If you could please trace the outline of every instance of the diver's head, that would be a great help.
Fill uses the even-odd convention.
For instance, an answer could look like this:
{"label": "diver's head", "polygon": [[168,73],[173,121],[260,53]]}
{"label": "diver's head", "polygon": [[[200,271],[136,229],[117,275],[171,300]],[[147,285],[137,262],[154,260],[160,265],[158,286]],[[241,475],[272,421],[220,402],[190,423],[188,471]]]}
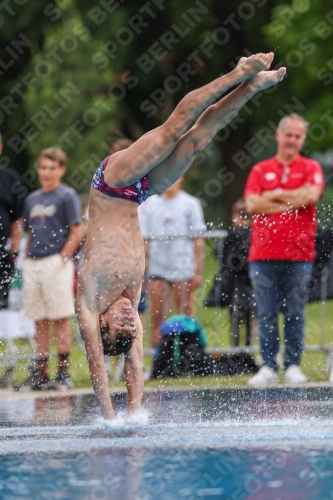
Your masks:
{"label": "diver's head", "polygon": [[121,296],[113,303],[111,307],[104,312],[100,317],[100,327],[103,345],[104,355],[115,356],[127,352],[131,347],[133,342],[137,335],[134,318],[134,313],[132,305],[129,299]]}

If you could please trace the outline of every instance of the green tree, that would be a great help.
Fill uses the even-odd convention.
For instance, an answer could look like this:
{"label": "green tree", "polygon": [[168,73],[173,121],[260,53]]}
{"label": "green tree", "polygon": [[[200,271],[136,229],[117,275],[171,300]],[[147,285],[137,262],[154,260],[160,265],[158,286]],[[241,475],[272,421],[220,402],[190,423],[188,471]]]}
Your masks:
{"label": "green tree", "polygon": [[[36,159],[42,149],[54,145],[62,148],[68,155],[68,160],[66,181],[79,191],[87,191],[94,171],[99,162],[110,153],[110,144],[107,139],[109,131],[114,128],[116,121],[115,102],[107,95],[107,89],[114,78],[110,67],[100,70],[90,64],[91,56],[101,47],[101,41],[92,37],[88,28],[84,26],[75,7],[67,2],[67,7],[58,25],[48,27],[45,31],[45,42],[42,50],[33,56],[32,63],[35,67],[44,68],[44,77],[38,79],[34,88],[28,93],[26,105],[32,127],[28,138],[30,154]],[[52,54],[47,60],[44,54]]]}
{"label": "green tree", "polygon": [[333,120],[332,99],[333,67],[332,47],[333,37],[333,11],[332,6],[324,2],[312,2],[305,0],[301,2],[295,1],[276,7],[273,11],[272,21],[265,27],[266,37],[269,43],[276,46],[276,52],[281,61],[287,68],[289,78],[287,88],[288,95],[295,95],[303,105],[302,115],[310,122],[307,146],[308,152],[323,151],[333,144]]}
{"label": "green tree", "polygon": [[[198,158],[187,174],[187,188],[204,200],[207,220],[221,221],[233,202],[241,195],[252,164],[275,153],[274,130],[281,116],[292,111],[301,112],[311,123],[306,153],[327,149],[332,143],[330,88],[332,82],[333,64],[329,49],[333,31],[331,10],[320,2],[267,0],[224,2],[216,0],[168,0],[152,0],[139,4],[133,0],[124,3],[113,1],[63,0],[57,3],[41,4],[34,0],[29,2],[29,9],[22,3],[15,6],[15,23],[3,22],[0,52],[5,68],[1,84],[6,100],[2,104],[0,117],[6,145],[5,154],[13,165],[23,169],[32,166],[40,150],[52,144],[61,145],[69,155],[69,177],[79,190],[87,189],[92,170],[109,149],[109,139],[120,134],[136,139],[165,120],[186,93],[231,70],[241,56],[260,51],[276,51],[275,66],[287,65],[288,78],[276,88],[262,93],[247,104],[236,119],[223,130]],[[17,84],[21,85],[20,92],[10,94]],[[10,12],[4,11],[9,22],[13,16]],[[61,108],[57,116],[55,105]]]}
{"label": "green tree", "polygon": [[0,28],[1,32],[0,43],[0,66],[1,86],[0,129],[5,143],[4,154],[1,160],[1,165],[15,168],[22,173],[28,168],[30,159],[28,150],[26,148],[19,152],[9,146],[7,142],[29,120],[25,104],[27,90],[31,84],[31,79],[35,77],[31,72],[31,58],[33,53],[42,47],[44,39],[44,27],[50,23],[49,18],[44,15],[44,3],[37,0],[21,0],[17,2],[4,2],[1,7],[0,18]]}
{"label": "green tree", "polygon": [[300,112],[309,122],[308,138],[305,146],[305,153],[316,158],[322,165],[326,180],[326,187],[325,194],[318,207],[319,211],[319,221],[321,225],[333,225],[333,217],[332,195],[333,187],[333,153],[332,149],[333,139],[333,118],[332,95],[333,71],[333,58],[331,49],[333,40],[333,10],[331,4],[323,2],[311,2],[307,0],[300,2],[294,1],[280,5],[273,10],[271,22],[265,27],[267,42],[275,46],[278,57],[287,68],[288,78],[285,88],[287,100],[291,96],[296,96],[300,103]]}

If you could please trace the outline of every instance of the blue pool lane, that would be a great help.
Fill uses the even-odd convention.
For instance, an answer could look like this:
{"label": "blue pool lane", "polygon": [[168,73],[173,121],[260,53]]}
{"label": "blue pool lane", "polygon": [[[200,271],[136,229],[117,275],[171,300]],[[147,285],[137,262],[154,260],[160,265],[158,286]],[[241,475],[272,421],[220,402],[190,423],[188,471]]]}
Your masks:
{"label": "blue pool lane", "polygon": [[[110,425],[103,423],[94,396],[63,396],[50,399],[29,398],[0,402],[0,499],[65,499],[95,500],[112,498],[122,500],[222,499],[229,500],[333,500],[333,389],[328,388],[252,390],[226,390],[158,392],[147,394],[143,413],[132,420],[121,420]],[[113,399],[117,413],[123,411],[126,406],[126,397],[119,393]]]}

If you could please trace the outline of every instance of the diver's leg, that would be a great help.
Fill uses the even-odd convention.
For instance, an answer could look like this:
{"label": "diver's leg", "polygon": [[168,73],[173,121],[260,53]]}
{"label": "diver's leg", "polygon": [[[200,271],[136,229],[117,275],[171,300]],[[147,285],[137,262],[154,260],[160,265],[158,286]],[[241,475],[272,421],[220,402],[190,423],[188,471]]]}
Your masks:
{"label": "diver's leg", "polygon": [[149,194],[159,194],[165,190],[186,172],[196,155],[206,147],[217,132],[227,125],[231,121],[246,102],[259,91],[272,86],[282,80],[285,74],[285,68],[281,68],[276,71],[264,71],[258,74],[253,78],[239,85],[236,89],[216,103],[208,107],[202,114],[193,127],[180,138],[176,147],[168,157],[151,171],[149,175],[150,181],[150,187]]}
{"label": "diver's leg", "polygon": [[129,147],[112,155],[109,160],[104,175],[105,181],[112,187],[122,187],[130,185],[137,181],[162,161],[167,158],[176,146],[178,141],[198,115],[214,102],[221,97],[221,95],[232,87],[247,79],[251,78],[259,72],[270,67],[274,54],[269,52],[268,54],[257,54],[247,58],[241,58],[236,68],[226,75],[220,77],[208,84],[187,94],[180,102],[165,123],[144,135]]}

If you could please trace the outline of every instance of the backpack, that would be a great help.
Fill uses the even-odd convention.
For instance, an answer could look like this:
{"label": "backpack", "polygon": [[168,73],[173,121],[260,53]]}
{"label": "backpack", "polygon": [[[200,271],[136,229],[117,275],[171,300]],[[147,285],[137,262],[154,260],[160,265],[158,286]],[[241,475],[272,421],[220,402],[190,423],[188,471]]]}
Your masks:
{"label": "backpack", "polygon": [[161,354],[154,362],[152,374],[152,378],[184,376],[201,376],[215,374],[215,363],[211,356],[205,352],[203,346],[199,345],[196,334],[186,332],[184,333],[174,333],[164,338],[161,349]]}

